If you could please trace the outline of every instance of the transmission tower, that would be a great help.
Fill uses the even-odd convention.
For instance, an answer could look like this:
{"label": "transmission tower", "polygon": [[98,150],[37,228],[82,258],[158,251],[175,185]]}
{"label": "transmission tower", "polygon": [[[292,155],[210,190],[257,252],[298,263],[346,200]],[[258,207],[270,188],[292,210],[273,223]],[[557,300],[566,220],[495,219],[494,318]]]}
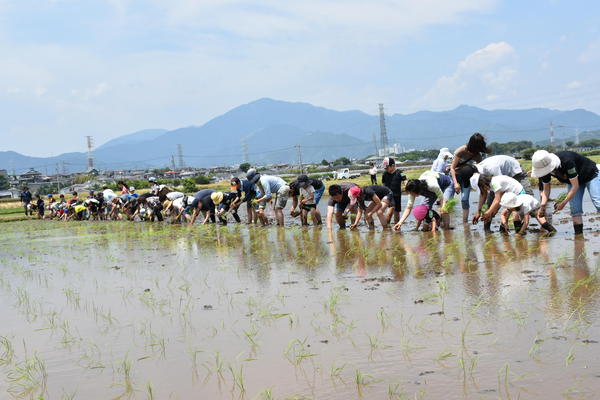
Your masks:
{"label": "transmission tower", "polygon": [[552,121],[550,123],[550,146],[553,146],[554,144],[554,125]]}
{"label": "transmission tower", "polygon": [[87,157],[87,170],[90,171],[94,168],[94,161],[92,152],[93,146],[93,137],[91,136],[87,136],[86,135],[88,152]]}
{"label": "transmission tower", "polygon": [[578,127],[576,130],[576,137],[575,144],[578,145],[580,144],[580,132]]}
{"label": "transmission tower", "polygon": [[181,169],[185,168],[182,146],[181,144],[177,144],[177,154],[179,166],[180,170]]}
{"label": "transmission tower", "polygon": [[377,144],[376,132],[374,131],[372,131],[372,140],[375,152],[375,156],[379,156],[379,150]]}
{"label": "transmission tower", "polygon": [[303,171],[302,155],[301,151],[301,147],[300,143],[295,145],[297,158],[297,163],[299,167],[301,172]]}
{"label": "transmission tower", "polygon": [[244,138],[241,139],[243,154],[243,159],[244,163],[248,163],[249,162],[248,151],[248,146]]}
{"label": "transmission tower", "polygon": [[174,155],[171,155],[171,168],[173,171],[176,170],[175,157]]}
{"label": "transmission tower", "polygon": [[384,107],[383,103],[379,103],[379,109],[380,131],[380,143],[381,147],[383,150],[384,155],[387,154],[389,146],[387,135],[385,119],[384,111]]}

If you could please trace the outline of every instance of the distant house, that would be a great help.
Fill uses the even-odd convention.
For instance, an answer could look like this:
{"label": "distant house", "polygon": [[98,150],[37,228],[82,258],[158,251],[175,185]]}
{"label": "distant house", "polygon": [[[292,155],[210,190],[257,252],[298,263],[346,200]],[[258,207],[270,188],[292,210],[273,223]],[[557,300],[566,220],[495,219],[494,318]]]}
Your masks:
{"label": "distant house", "polygon": [[19,198],[20,196],[21,191],[19,189],[13,188],[9,188],[9,189],[0,191],[0,198]]}
{"label": "distant house", "polygon": [[29,170],[22,174],[18,175],[17,179],[19,183],[23,184],[24,183],[31,183],[38,182],[42,181],[42,173],[32,168],[29,169]]}

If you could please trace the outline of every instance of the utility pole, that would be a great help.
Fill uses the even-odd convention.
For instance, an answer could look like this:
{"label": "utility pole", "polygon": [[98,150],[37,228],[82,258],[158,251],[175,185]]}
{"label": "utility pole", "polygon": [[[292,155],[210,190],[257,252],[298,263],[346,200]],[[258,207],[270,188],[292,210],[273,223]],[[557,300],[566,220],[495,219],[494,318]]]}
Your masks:
{"label": "utility pole", "polygon": [[177,152],[179,167],[181,169],[185,168],[182,146],[181,144],[177,144]]}
{"label": "utility pole", "polygon": [[248,146],[244,138],[241,139],[241,140],[243,155],[243,159],[244,163],[248,163],[249,162],[248,151]]}
{"label": "utility pole", "polygon": [[377,144],[376,132],[374,131],[372,131],[372,140],[375,152],[375,155],[376,157],[379,156],[379,150]]}
{"label": "utility pole", "polygon": [[297,163],[300,168],[300,171],[303,172],[303,167],[301,150],[301,146],[300,144],[296,144],[295,146],[297,155]]}
{"label": "utility pole", "polygon": [[381,147],[383,150],[384,156],[388,153],[389,149],[389,145],[387,135],[387,134],[384,111],[384,105],[383,103],[379,103],[379,109],[380,131],[380,143]]}
{"label": "utility pole", "polygon": [[88,153],[87,156],[87,170],[90,171],[94,168],[94,161],[92,152],[93,144],[93,137],[91,136],[86,136],[87,142]]}
{"label": "utility pole", "polygon": [[552,120],[550,123],[550,146],[554,146],[554,125]]}

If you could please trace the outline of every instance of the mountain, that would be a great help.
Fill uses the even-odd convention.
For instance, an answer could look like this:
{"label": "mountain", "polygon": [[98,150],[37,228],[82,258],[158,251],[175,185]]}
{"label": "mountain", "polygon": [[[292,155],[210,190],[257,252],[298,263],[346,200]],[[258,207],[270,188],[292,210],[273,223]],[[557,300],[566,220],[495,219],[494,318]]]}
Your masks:
{"label": "mountain", "polygon": [[163,134],[168,131],[164,129],[147,129],[118,137],[109,141],[98,148],[97,150],[100,150],[121,145],[128,144],[136,144],[152,140]]}
{"label": "mountain", "polygon": [[[176,154],[176,144],[182,144],[186,166],[235,165],[243,160],[242,139],[247,144],[250,162],[258,164],[279,162],[296,163],[297,150],[294,146],[300,143],[302,162],[319,161],[324,158],[330,160],[341,156],[360,157],[375,153],[372,138],[373,133],[379,134],[379,117],[359,111],[337,111],[299,102],[287,102],[264,98],[237,107],[199,126],[190,126],[168,131],[157,129],[150,129],[122,136],[108,142],[94,150],[95,163],[99,169],[113,169],[163,167],[169,165],[171,156]],[[486,110],[471,106],[463,105],[451,110],[439,112],[421,111],[415,113],[386,115],[386,123],[389,141],[408,148],[422,149],[444,147],[454,148],[464,143],[473,132],[483,132],[490,141],[502,142],[520,140],[542,141],[549,137],[549,122],[554,122],[556,140],[573,135],[578,130],[600,128],[600,116],[582,109],[563,111],[539,108],[522,110]],[[52,173],[57,163],[64,161],[68,171],[81,171],[86,169],[86,153],[71,153],[49,158],[34,158],[11,152],[0,152],[0,169],[23,171],[29,167],[46,168]]]}

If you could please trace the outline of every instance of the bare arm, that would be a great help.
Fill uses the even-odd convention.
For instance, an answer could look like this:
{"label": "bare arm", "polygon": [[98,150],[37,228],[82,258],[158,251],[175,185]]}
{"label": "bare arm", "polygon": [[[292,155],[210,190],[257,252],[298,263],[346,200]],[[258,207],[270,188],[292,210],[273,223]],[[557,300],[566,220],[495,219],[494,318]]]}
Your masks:
{"label": "bare arm", "polygon": [[328,205],[327,212],[327,227],[330,231],[332,228],[332,224],[334,209],[334,207],[330,205]]}
{"label": "bare arm", "polygon": [[561,203],[555,204],[555,212],[562,210],[569,202],[575,195],[579,189],[579,184],[578,177],[575,177],[570,179],[571,187],[566,197]]}

